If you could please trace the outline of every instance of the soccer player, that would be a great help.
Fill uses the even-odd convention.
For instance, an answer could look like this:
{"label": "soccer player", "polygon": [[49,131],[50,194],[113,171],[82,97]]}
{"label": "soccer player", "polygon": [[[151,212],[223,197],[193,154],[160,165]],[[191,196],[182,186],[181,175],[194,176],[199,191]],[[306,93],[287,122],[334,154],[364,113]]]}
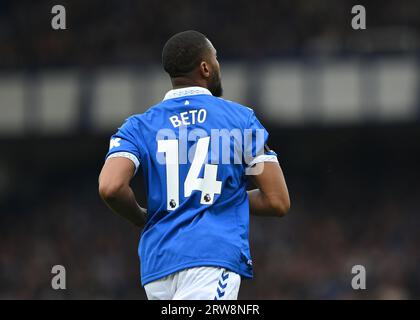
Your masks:
{"label": "soccer player", "polygon": [[[112,137],[105,163],[99,177],[99,193],[108,206],[115,212],[143,229],[138,250],[141,264],[141,281],[149,299],[181,300],[186,299],[237,299],[241,278],[252,278],[252,263],[249,246],[249,214],[282,217],[290,208],[289,196],[284,177],[275,153],[267,145],[268,134],[251,109],[240,104],[222,99],[221,73],[215,48],[203,34],[195,31],[186,31],[177,34],[168,40],[163,49],[162,60],[164,70],[169,74],[173,88],[165,95],[163,100],[144,113],[129,117]],[[130,181],[139,168],[143,172],[147,194],[147,209],[142,208],[137,202],[130,186]],[[248,178],[252,179],[258,188],[250,191],[245,191]]]}

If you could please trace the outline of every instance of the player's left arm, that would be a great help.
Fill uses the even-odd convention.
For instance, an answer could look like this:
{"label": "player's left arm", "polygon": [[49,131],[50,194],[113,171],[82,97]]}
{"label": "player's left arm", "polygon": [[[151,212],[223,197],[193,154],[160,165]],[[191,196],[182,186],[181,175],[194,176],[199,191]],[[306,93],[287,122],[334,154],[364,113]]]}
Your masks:
{"label": "player's left arm", "polygon": [[130,182],[135,173],[136,168],[133,162],[129,159],[122,157],[114,157],[106,160],[99,177],[99,193],[104,202],[116,213],[120,215],[138,227],[143,227],[145,223],[147,211],[138,204],[133,191],[130,186]]}
{"label": "player's left arm", "polygon": [[290,198],[283,172],[278,162],[263,162],[255,165],[260,167],[257,175],[250,176],[251,180],[255,183],[258,188],[253,190],[247,191],[248,195],[250,210],[251,214],[259,216],[271,216],[282,217],[290,210]]}
{"label": "player's left arm", "polygon": [[277,153],[270,149],[267,143],[269,135],[267,131],[252,111],[247,125],[248,133],[252,134],[252,139],[243,139],[249,143],[245,146],[245,150],[252,150],[251,155],[256,155],[253,157],[248,155],[245,172],[248,177],[257,187],[257,189],[247,191],[250,209],[250,214],[261,216],[273,216],[282,217],[290,210],[290,201],[289,194],[285,179],[277,158]]}

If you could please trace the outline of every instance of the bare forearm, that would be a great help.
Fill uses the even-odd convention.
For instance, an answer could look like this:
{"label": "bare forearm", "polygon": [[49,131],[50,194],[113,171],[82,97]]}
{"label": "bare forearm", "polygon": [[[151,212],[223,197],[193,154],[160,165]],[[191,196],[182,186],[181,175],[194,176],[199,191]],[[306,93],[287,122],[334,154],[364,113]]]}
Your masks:
{"label": "bare forearm", "polygon": [[253,190],[247,191],[249,200],[250,213],[253,215],[260,216],[277,216],[278,214],[273,210],[272,209],[266,196],[259,189],[255,189]]}
{"label": "bare forearm", "polygon": [[262,192],[262,191],[258,189],[247,191],[248,195],[249,203],[249,210],[251,214],[256,216],[277,217],[282,216],[287,213],[288,207],[284,206],[279,202],[273,200],[273,197],[269,197]]}
{"label": "bare forearm", "polygon": [[115,193],[110,196],[102,197],[105,202],[114,212],[123,217],[135,225],[139,227],[143,227],[145,223],[146,219],[146,210],[140,207],[137,202],[133,190],[128,186],[123,187]]}

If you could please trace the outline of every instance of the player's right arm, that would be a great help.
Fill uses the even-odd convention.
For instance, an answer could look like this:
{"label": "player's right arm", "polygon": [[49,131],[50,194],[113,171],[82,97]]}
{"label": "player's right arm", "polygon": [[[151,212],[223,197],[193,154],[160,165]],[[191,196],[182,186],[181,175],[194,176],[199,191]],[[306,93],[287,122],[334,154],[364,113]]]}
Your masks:
{"label": "player's right arm", "polygon": [[250,176],[252,181],[255,183],[258,189],[248,191],[248,195],[250,207],[250,213],[254,215],[263,216],[275,216],[282,217],[290,210],[290,200],[287,185],[281,168],[278,162],[263,162],[256,165],[261,167],[260,173],[256,175]]}
{"label": "player's right arm", "polygon": [[106,157],[106,160],[99,177],[99,193],[104,202],[116,213],[125,218],[135,225],[141,227],[145,224],[146,216],[146,209],[141,208],[136,201],[134,193],[130,186],[130,182],[140,165],[141,160],[140,149],[140,143],[136,136],[137,131],[136,123],[129,117],[111,138],[109,151]]}
{"label": "player's right arm", "polygon": [[123,157],[114,157],[106,160],[99,177],[99,193],[101,197],[111,210],[120,215],[138,227],[143,227],[146,219],[146,210],[140,207],[137,202],[133,191],[130,186],[130,182],[135,172],[135,166],[131,160]]}

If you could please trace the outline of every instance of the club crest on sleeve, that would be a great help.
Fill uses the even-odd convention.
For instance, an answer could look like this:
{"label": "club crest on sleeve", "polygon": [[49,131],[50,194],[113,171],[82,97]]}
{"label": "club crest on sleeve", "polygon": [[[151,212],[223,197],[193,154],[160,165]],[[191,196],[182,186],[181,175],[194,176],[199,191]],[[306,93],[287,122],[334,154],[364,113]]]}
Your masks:
{"label": "club crest on sleeve", "polygon": [[109,150],[110,150],[115,147],[119,147],[120,146],[120,142],[121,138],[114,138],[110,140]]}

